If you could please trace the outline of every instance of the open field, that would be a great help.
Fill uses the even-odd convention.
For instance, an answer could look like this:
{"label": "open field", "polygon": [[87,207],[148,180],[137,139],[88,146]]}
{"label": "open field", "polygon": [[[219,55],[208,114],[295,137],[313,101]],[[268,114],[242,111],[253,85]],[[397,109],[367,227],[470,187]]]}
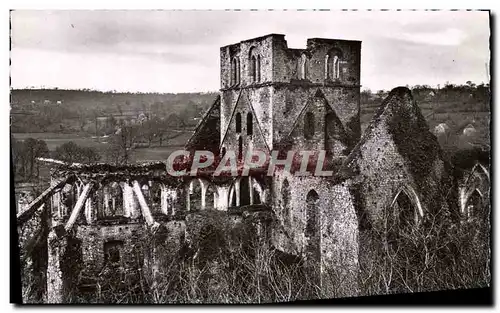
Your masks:
{"label": "open field", "polygon": [[[46,141],[49,151],[55,151],[57,147],[65,143],[72,141],[78,145],[84,147],[92,147],[101,152],[105,151],[109,147],[108,138],[99,138],[99,141],[89,136],[81,136],[77,134],[51,133],[13,133],[12,135],[14,139],[22,141],[28,138],[40,139]],[[180,135],[167,141],[162,147],[141,148],[135,148],[132,155],[132,159],[138,162],[155,161],[163,161],[175,150],[183,149],[184,145],[192,134],[192,130],[179,130]]]}

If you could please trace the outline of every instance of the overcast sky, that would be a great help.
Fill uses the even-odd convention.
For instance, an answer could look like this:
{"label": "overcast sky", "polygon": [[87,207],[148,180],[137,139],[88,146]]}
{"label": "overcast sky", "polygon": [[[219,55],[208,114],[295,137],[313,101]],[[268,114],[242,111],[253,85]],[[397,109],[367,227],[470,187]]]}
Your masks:
{"label": "overcast sky", "polygon": [[220,89],[219,47],[271,33],[285,34],[290,48],[305,48],[307,38],[317,37],[362,40],[361,85],[372,90],[389,89],[400,85],[462,83],[469,80],[478,83],[487,81],[485,62],[489,62],[489,12],[417,11],[389,12],[373,11],[190,11],[12,11],[11,16],[12,33],[11,68],[11,82],[13,88],[37,87],[74,89],[87,88],[100,90],[173,92],[214,91]]}

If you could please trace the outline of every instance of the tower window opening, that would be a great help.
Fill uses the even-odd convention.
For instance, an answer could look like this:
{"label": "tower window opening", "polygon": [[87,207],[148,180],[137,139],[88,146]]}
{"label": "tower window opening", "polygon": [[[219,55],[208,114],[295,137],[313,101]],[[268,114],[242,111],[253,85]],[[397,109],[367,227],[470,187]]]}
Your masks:
{"label": "tower window opening", "polygon": [[247,116],[247,135],[253,135],[253,117],[252,113],[248,113]]}
{"label": "tower window opening", "polygon": [[252,56],[251,58],[250,67],[250,71],[252,82],[256,82],[257,78],[257,60],[255,56]]}
{"label": "tower window opening", "polygon": [[312,139],[314,135],[315,131],[315,123],[314,114],[311,112],[307,112],[304,119],[304,137],[307,139]]}
{"label": "tower window opening", "polygon": [[239,133],[241,132],[241,114],[238,112],[236,115],[236,132]]}

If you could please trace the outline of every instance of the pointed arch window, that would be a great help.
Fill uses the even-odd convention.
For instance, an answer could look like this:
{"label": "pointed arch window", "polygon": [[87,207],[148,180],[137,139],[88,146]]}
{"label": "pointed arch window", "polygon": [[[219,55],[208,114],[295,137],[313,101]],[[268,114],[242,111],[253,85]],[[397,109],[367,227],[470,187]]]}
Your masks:
{"label": "pointed arch window", "polygon": [[235,125],[236,123],[236,133],[240,133],[241,131],[241,113],[237,112],[239,113],[237,113],[235,119],[236,117]]}
{"label": "pointed arch window", "polygon": [[281,190],[282,197],[282,201],[283,217],[284,225],[288,230],[291,226],[291,210],[290,205],[291,193],[290,186],[288,180],[285,179],[282,186],[282,192]]}
{"label": "pointed arch window", "polygon": [[250,68],[251,80],[252,82],[256,82],[257,78],[257,58],[254,56],[252,56],[250,62]]}
{"label": "pointed arch window", "polygon": [[313,260],[318,261],[320,257],[320,249],[319,226],[319,196],[315,190],[310,190],[306,197],[306,222],[305,235],[307,244],[306,249],[306,258]]}
{"label": "pointed arch window", "polygon": [[336,80],[340,79],[340,66],[342,55],[341,51],[336,50],[332,50],[326,55],[325,60],[325,79],[329,79]]}
{"label": "pointed arch window", "polygon": [[232,85],[236,84],[236,70],[237,66],[236,62],[236,58],[233,58],[231,62],[231,77],[230,84]]}
{"label": "pointed arch window", "polygon": [[253,135],[253,116],[251,112],[247,113],[247,135]]}
{"label": "pointed arch window", "polygon": [[236,61],[236,84],[239,84],[240,82],[240,60],[237,56]]}
{"label": "pointed arch window", "polygon": [[298,78],[301,79],[307,79],[308,75],[308,59],[306,55],[307,54],[302,54],[298,62]]}
{"label": "pointed arch window", "polygon": [[256,81],[259,82],[261,81],[261,60],[260,55],[257,56],[256,65]]}
{"label": "pointed arch window", "polygon": [[481,214],[483,201],[482,196],[478,189],[475,189],[471,194],[468,199],[466,203],[465,210],[465,216],[469,219],[471,219],[480,215]]}
{"label": "pointed arch window", "polygon": [[420,222],[423,217],[423,210],[419,199],[413,188],[407,186],[402,188],[401,188],[394,198],[391,204],[391,207],[397,210],[393,213],[399,217],[399,225],[405,224],[416,225]]}
{"label": "pointed arch window", "polygon": [[315,131],[315,120],[314,115],[312,112],[308,112],[305,114],[304,121],[304,137],[307,139],[312,139],[314,135]]}

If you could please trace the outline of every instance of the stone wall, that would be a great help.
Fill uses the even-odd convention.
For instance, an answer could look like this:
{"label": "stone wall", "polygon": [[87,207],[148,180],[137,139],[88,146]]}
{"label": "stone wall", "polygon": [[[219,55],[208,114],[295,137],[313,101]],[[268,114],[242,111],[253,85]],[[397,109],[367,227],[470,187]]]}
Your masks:
{"label": "stone wall", "polygon": [[[279,250],[295,255],[308,255],[308,245],[315,245],[314,249],[318,249],[319,255],[318,266],[321,266],[323,284],[340,286],[345,284],[346,288],[337,288],[349,291],[351,296],[357,292],[358,266],[358,224],[354,200],[347,185],[343,184],[335,185],[328,178],[314,177],[299,177],[286,172],[281,172],[274,177],[272,190],[274,211],[276,215],[276,221],[272,231],[272,244]],[[316,217],[315,221],[316,233],[314,237],[307,239],[308,207],[308,196],[312,193],[317,193],[318,199],[314,206]],[[286,180],[289,185],[289,193],[283,190]],[[291,214],[288,218],[286,214]],[[285,197],[289,197],[288,201]]]}

